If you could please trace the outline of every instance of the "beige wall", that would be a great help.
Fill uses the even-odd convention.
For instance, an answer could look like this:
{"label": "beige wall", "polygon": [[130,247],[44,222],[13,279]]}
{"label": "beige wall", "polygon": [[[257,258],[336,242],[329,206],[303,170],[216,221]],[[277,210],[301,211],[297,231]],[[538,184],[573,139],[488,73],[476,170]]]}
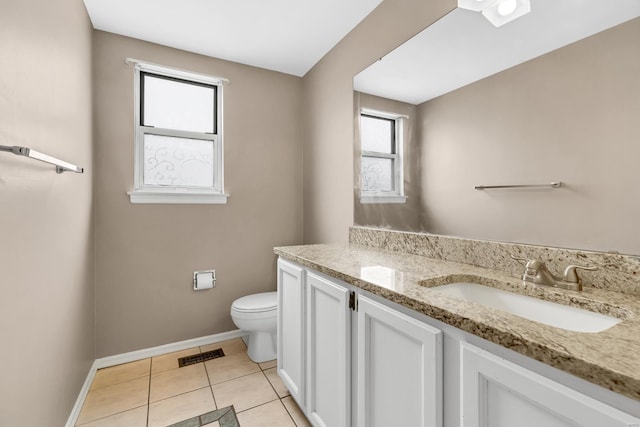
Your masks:
{"label": "beige wall", "polygon": [[[445,95],[420,106],[422,135],[422,183],[423,223],[430,232],[476,238],[640,254],[640,241],[637,234],[640,203],[638,195],[640,144],[640,17],[627,23]],[[474,190],[473,185],[551,182],[561,180],[567,185],[557,190]]]}
{"label": "beige wall", "polygon": [[0,288],[0,325],[2,378],[0,382],[0,426],[64,426],[94,358],[94,308],[92,206],[91,61],[91,26],[82,2],[76,0],[44,1],[3,1],[0,10],[0,144],[26,146],[85,167],[85,174],[66,173],[57,175],[53,166],[8,153],[0,153]]}
{"label": "beige wall", "polygon": [[353,163],[354,156],[353,139],[353,76],[380,57],[387,53],[457,6],[455,0],[386,0],[362,22],[304,76],[304,113],[304,243],[329,242],[346,242],[348,238],[348,227],[352,225],[354,216]]}
{"label": "beige wall", "polygon": [[[354,224],[364,226],[373,226],[399,230],[416,231],[422,231],[420,224],[420,190],[419,179],[420,155],[419,150],[421,145],[417,143],[417,135],[414,135],[417,108],[415,105],[354,91]],[[360,191],[361,161],[359,125],[360,112],[362,108],[391,113],[404,116],[402,134],[403,157],[404,193],[407,198],[405,203],[393,203],[373,204],[360,202]]]}
{"label": "beige wall", "polygon": [[[301,78],[202,56],[96,30],[94,37],[94,98],[96,150],[96,325],[98,357],[130,351],[235,329],[229,314],[231,303],[239,296],[276,289],[276,276],[274,246],[296,244],[302,242],[302,157]],[[224,90],[225,182],[230,197],[227,205],[149,205],[131,204],[127,195],[133,184],[133,66],[123,63],[127,57],[228,78],[232,81]],[[216,268],[218,287],[212,290],[193,292],[192,287],[192,271]]]}

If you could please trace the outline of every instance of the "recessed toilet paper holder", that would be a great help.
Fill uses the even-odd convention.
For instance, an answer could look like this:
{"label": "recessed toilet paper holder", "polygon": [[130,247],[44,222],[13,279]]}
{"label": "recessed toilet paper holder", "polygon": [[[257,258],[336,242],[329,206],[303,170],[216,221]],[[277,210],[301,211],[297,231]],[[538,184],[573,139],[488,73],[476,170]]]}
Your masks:
{"label": "recessed toilet paper holder", "polygon": [[215,287],[216,283],[216,277],[215,270],[204,270],[200,271],[195,271],[193,274],[193,289],[196,290],[209,289]]}

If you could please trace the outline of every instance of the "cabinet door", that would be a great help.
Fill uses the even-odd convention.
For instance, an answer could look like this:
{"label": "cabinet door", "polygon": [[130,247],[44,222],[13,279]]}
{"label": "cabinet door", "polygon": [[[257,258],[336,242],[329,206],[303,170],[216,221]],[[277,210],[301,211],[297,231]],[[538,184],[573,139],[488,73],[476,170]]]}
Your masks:
{"label": "cabinet door", "polygon": [[304,398],[305,385],[304,378],[304,356],[305,341],[304,314],[305,297],[304,270],[300,267],[279,258],[277,284],[278,292],[277,343],[277,369],[279,375],[300,407],[304,407],[305,403]]}
{"label": "cabinet door", "polygon": [[462,415],[461,426],[466,427],[593,427],[622,427],[639,426],[640,420],[535,373],[466,343],[461,343],[462,365]]}
{"label": "cabinet door", "polygon": [[307,276],[307,346],[308,362],[307,375],[308,385],[307,414],[312,424],[317,427],[345,427],[350,425],[351,371],[351,314],[348,304],[349,291],[341,286],[309,272]]}
{"label": "cabinet door", "polygon": [[358,427],[416,426],[442,427],[442,335],[441,331],[376,302],[364,296],[359,296],[358,302],[357,379],[357,417]]}

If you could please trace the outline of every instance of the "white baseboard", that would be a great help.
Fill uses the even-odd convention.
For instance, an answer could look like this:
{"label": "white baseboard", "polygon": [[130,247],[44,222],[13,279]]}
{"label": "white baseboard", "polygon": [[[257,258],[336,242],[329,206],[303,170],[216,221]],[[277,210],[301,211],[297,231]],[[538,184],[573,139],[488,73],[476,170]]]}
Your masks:
{"label": "white baseboard", "polygon": [[246,343],[247,332],[237,329],[232,331],[186,340],[154,347],[101,358],[95,360],[90,369],[66,424],[66,427],[74,427],[81,409],[97,370],[104,368],[164,354],[233,339],[238,338],[242,338]]}
{"label": "white baseboard", "polygon": [[66,427],[74,427],[88,392],[97,370],[96,363],[98,361],[94,361],[89,371],[85,380],[65,426]]}
{"label": "white baseboard", "polygon": [[242,337],[249,334],[238,329],[237,330],[196,338],[135,351],[96,359],[95,363],[97,369],[113,366],[163,354],[187,349]]}

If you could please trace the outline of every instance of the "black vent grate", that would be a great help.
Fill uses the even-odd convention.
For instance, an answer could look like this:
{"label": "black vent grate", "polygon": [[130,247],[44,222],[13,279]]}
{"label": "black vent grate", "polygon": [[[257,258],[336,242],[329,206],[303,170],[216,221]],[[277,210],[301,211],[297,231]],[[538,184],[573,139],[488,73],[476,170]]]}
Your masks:
{"label": "black vent grate", "polygon": [[179,367],[187,366],[217,358],[226,356],[221,348],[220,348],[214,350],[194,355],[183,357],[178,359]]}

